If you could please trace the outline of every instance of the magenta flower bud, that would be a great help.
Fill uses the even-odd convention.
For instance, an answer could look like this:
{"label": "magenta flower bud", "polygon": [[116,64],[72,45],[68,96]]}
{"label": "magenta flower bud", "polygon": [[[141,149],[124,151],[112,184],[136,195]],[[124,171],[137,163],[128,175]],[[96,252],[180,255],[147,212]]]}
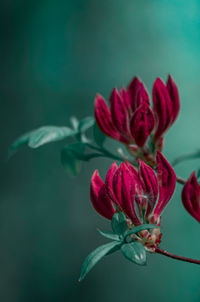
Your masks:
{"label": "magenta flower bud", "polygon": [[130,172],[127,167],[124,163],[122,163],[116,172],[113,178],[113,187],[115,195],[120,207],[125,214],[133,221],[134,225],[138,225],[141,224],[141,223],[136,214],[135,209],[134,203],[135,195],[135,191],[134,178],[132,174]]}
{"label": "magenta flower bud", "polygon": [[172,120],[172,104],[169,93],[165,85],[160,78],[157,78],[154,84],[153,89],[153,110],[155,115],[156,121],[156,131],[153,138],[157,139],[163,135],[169,127]]}
{"label": "magenta flower bud", "polygon": [[150,99],[147,90],[142,82],[136,76],[126,90],[123,86],[119,92],[115,87],[113,90],[110,97],[110,110],[102,96],[97,95],[95,101],[95,115],[96,121],[100,129],[108,136],[125,144],[130,154],[137,158],[139,157],[152,166],[155,166],[155,151],[162,151],[164,140],[164,134],[174,122],[178,115],[180,108],[180,104],[177,86],[171,76],[169,76],[166,86],[159,77],[156,80],[153,87],[153,112],[150,107]]}
{"label": "magenta flower bud", "polygon": [[145,104],[150,105],[150,98],[148,93],[143,83],[141,82],[139,86],[138,86],[136,91],[135,94],[135,98],[136,99],[132,100],[133,107],[133,111],[135,111],[140,105]]}
{"label": "magenta flower bud", "polygon": [[157,154],[157,175],[159,190],[159,198],[156,206],[154,210],[154,215],[155,217],[159,217],[163,210],[166,206],[170,200],[174,192],[176,184],[176,176],[174,170],[166,159],[162,154],[162,153],[158,151]]}
{"label": "magenta flower bud", "polygon": [[197,181],[197,179],[195,173],[196,172],[193,172],[188,180],[185,184],[182,191],[182,202],[187,212],[199,222],[200,222],[200,187]]}
{"label": "magenta flower bud", "polygon": [[124,138],[121,135],[114,125],[110,111],[105,101],[101,95],[97,94],[95,100],[95,115],[96,121],[100,129],[107,135],[111,137],[124,143],[128,143],[128,141]]}
{"label": "magenta flower bud", "polygon": [[175,82],[169,74],[167,84],[167,89],[169,93],[171,99],[172,105],[172,117],[171,124],[174,123],[174,122],[176,119],[180,110],[180,103],[178,90],[177,86]]}
{"label": "magenta flower bud", "polygon": [[90,192],[90,196],[92,204],[96,211],[101,215],[110,220],[115,212],[115,210],[112,204],[112,202],[107,193],[105,185],[101,179],[99,175],[97,170],[96,170],[93,175],[91,181]]}
{"label": "magenta flower bud", "polygon": [[142,161],[141,160],[137,160],[139,161],[139,176],[143,191],[148,200],[147,205],[146,213],[146,217],[150,216],[149,215],[152,211],[156,203],[158,195],[158,183],[156,175],[152,168],[150,167]]}
{"label": "magenta flower bud", "polygon": [[133,111],[135,110],[135,106],[138,90],[140,86],[141,83],[138,77],[134,77],[130,84],[129,83],[128,90],[130,95],[130,99],[131,105]]}
{"label": "magenta flower bud", "polygon": [[143,192],[142,185],[139,178],[139,174],[135,167],[131,165],[127,160],[125,163],[127,167],[132,174],[134,179],[135,185],[135,200],[137,204],[140,214],[142,213],[142,209],[145,207],[146,203],[146,201],[143,195]]}
{"label": "magenta flower bud", "polygon": [[136,143],[139,147],[142,147],[145,143],[149,135],[152,131],[154,127],[154,118],[153,113],[150,108],[146,103],[143,103],[135,112],[132,117],[130,121],[130,130],[133,137]]}
{"label": "magenta flower bud", "polygon": [[127,99],[124,100],[117,90],[118,89],[114,88],[110,97],[112,119],[116,129],[125,137],[127,137],[128,142],[130,139],[130,137],[128,125],[128,113],[126,103]]}
{"label": "magenta flower bud", "polygon": [[[163,210],[171,198],[175,188],[176,178],[174,171],[163,155],[159,151],[157,154],[157,176],[152,168],[144,163],[143,161],[139,160],[139,173],[130,163],[126,162],[117,167],[116,163],[112,164],[106,176],[105,185],[99,176],[98,171],[95,171],[92,177],[91,184],[91,200],[94,207],[99,214],[111,220],[111,218],[115,211],[114,206],[118,211],[122,211],[126,215],[129,226],[135,226],[140,225],[143,223],[152,223],[160,225],[160,217]],[[151,231],[143,230],[136,239],[143,243],[147,249],[154,251],[156,247],[160,242],[161,236],[159,229],[152,229]]]}
{"label": "magenta flower bud", "polygon": [[114,161],[113,163],[110,167],[108,171],[106,176],[105,183],[107,190],[108,194],[112,201],[115,205],[116,206],[118,206],[118,202],[114,194],[113,187],[113,179],[114,175],[118,168],[117,164]]}
{"label": "magenta flower bud", "polygon": [[127,91],[123,86],[120,91],[120,94],[125,103],[126,107],[128,111],[128,115],[130,113],[131,107],[131,102],[130,93],[131,92]]}

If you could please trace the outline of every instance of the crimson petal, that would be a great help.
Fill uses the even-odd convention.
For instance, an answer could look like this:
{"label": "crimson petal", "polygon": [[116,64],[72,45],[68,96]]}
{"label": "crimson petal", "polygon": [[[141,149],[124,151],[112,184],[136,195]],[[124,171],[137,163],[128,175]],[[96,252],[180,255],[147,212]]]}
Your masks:
{"label": "crimson petal", "polygon": [[94,170],[96,171],[94,172],[91,180],[90,192],[90,196],[92,204],[96,211],[101,215],[110,220],[111,220],[113,215],[115,212],[115,210],[112,204],[111,200],[108,196],[105,185],[101,179],[99,175],[98,170]]}
{"label": "crimson petal", "polygon": [[133,176],[128,169],[124,163],[122,163],[116,172],[113,178],[113,185],[114,193],[119,203],[121,208],[128,217],[133,221],[134,225],[140,225],[141,223],[136,214],[135,209],[134,198],[135,200],[135,185]]}
{"label": "crimson petal", "polygon": [[158,183],[156,175],[152,168],[150,167],[141,160],[139,160],[139,174],[140,182],[141,182],[144,193],[146,195],[147,201],[147,206],[146,217],[150,216],[149,215],[152,211],[154,207],[157,200],[158,194]]}
{"label": "crimson petal", "polygon": [[154,215],[155,217],[159,217],[159,216],[167,204],[170,200],[174,192],[176,184],[176,176],[174,170],[166,159],[162,154],[162,153],[158,151],[157,154],[156,161],[157,159],[157,175],[159,190],[159,199],[157,204],[154,210]]}
{"label": "crimson petal", "polygon": [[191,216],[193,216],[199,223],[200,221],[200,187],[197,181],[197,179],[195,173],[194,171],[184,186],[182,192],[182,202],[185,208]]}
{"label": "crimson petal", "polygon": [[174,122],[176,119],[180,110],[180,103],[179,94],[177,86],[175,82],[169,74],[167,84],[167,89],[169,93],[172,103],[172,117],[171,124],[174,123]]}
{"label": "crimson petal", "polygon": [[115,87],[112,92],[110,97],[111,109],[111,113],[113,122],[116,128],[122,135],[128,138],[130,138],[128,126],[128,112],[126,106],[126,99],[124,102],[124,100]]}
{"label": "crimson petal", "polygon": [[157,78],[154,84],[153,89],[153,109],[156,119],[156,131],[154,136],[155,140],[162,136],[170,125],[172,118],[172,104],[169,93],[165,85],[160,78]]}
{"label": "crimson petal", "polygon": [[154,117],[153,113],[150,108],[147,104],[142,104],[135,112],[132,117],[130,121],[130,130],[133,137],[137,145],[141,147],[144,145],[149,135],[152,131],[154,127]]}
{"label": "crimson petal", "polygon": [[111,137],[124,143],[127,143],[127,140],[123,139],[120,134],[118,130],[116,128],[113,123],[111,114],[109,109],[103,97],[99,94],[97,94],[95,100],[95,116],[97,124],[102,131],[103,132],[107,135]]}

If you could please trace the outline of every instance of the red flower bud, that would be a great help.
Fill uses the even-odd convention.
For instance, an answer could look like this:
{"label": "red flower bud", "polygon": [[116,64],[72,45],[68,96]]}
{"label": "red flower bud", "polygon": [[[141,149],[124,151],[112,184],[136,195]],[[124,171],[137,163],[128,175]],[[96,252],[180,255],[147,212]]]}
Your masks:
{"label": "red flower bud", "polygon": [[111,113],[113,122],[116,128],[123,136],[127,138],[127,140],[130,140],[130,137],[128,125],[128,113],[126,105],[122,97],[119,93],[116,88],[114,88],[110,97],[111,109]]}
{"label": "red flower bud", "polygon": [[128,111],[128,115],[129,114],[131,107],[131,100],[129,91],[127,91],[123,86],[120,91],[120,94],[122,98],[123,99],[125,104]]}
{"label": "red flower bud", "polygon": [[136,110],[131,119],[130,124],[130,130],[133,137],[137,145],[141,147],[142,146],[144,145],[149,135],[152,131],[154,127],[154,118],[153,113],[148,105],[144,103]]}
{"label": "red flower bud", "polygon": [[[161,213],[171,198],[175,188],[176,180],[175,174],[171,166],[159,151],[157,154],[157,162],[158,168],[157,177],[152,168],[145,164],[143,161],[139,160],[139,173],[130,163],[126,162],[117,167],[116,163],[113,163],[107,173],[105,185],[99,176],[98,171],[95,171],[92,177],[91,184],[91,200],[94,207],[98,213],[110,220],[115,211],[113,205],[114,204],[118,210],[123,211],[127,218],[129,225],[141,225],[144,221],[155,224],[160,225],[160,218]],[[161,235],[159,229],[153,229],[150,231],[145,230],[139,233],[136,239],[143,243],[149,250],[153,251],[160,242]],[[199,193],[200,195],[200,189],[198,186]],[[159,196],[158,203],[157,201],[158,195]],[[137,205],[137,211],[135,208]]]}
{"label": "red flower bud", "polygon": [[[136,77],[133,80],[130,84],[127,90],[123,87],[121,89],[119,93],[116,88],[114,88],[110,97],[110,110],[108,107],[102,96],[97,95],[95,101],[95,115],[96,121],[100,129],[107,135],[127,145],[129,151],[133,156],[137,158],[139,154],[145,160],[151,157],[151,161],[145,161],[154,165],[155,161],[154,155],[154,151],[162,151],[164,139],[163,137],[168,128],[170,127],[177,117],[180,109],[180,104],[177,86],[171,77],[169,75],[166,87],[161,79],[157,78],[153,87],[153,113],[150,107],[150,99],[147,91],[143,83]],[[154,131],[152,142],[153,144],[145,144],[152,131]]]}
{"label": "red flower bud", "polygon": [[99,175],[97,169],[93,174],[91,181],[90,192],[90,196],[93,206],[98,213],[106,218],[110,220],[115,212],[115,210],[113,206],[112,207],[112,202],[107,193],[105,185],[101,179]]}
{"label": "red flower bud", "polygon": [[134,77],[134,78],[130,84],[129,85],[128,90],[130,94],[131,103],[132,111],[134,112],[141,104],[145,103],[148,105],[150,105],[150,98],[148,93],[143,83],[136,77]]}
{"label": "red flower bud", "polygon": [[148,93],[143,83],[141,82],[137,89],[135,94],[134,107],[133,111],[137,109],[140,105],[145,104],[150,105],[150,98]]}
{"label": "red flower bud", "polygon": [[134,77],[130,84],[129,84],[128,89],[130,96],[130,100],[132,109],[134,112],[135,108],[136,99],[138,88],[139,88],[141,83],[138,77]]}
{"label": "red flower bud", "polygon": [[121,135],[114,125],[110,111],[105,101],[101,95],[97,94],[95,100],[95,115],[96,121],[100,129],[107,135],[111,137],[124,143],[128,143],[128,141],[124,138]]}
{"label": "red flower bud", "polygon": [[172,104],[169,93],[165,85],[160,78],[157,78],[154,84],[153,89],[153,110],[155,115],[156,121],[156,131],[153,138],[157,139],[163,135],[169,127],[172,120]]}
{"label": "red flower bud", "polygon": [[139,178],[142,185],[142,188],[148,202],[147,203],[146,217],[150,216],[149,215],[152,211],[154,207],[157,200],[158,194],[158,183],[157,178],[153,169],[144,163],[143,161],[139,160]]}
{"label": "red flower bud", "polygon": [[[143,161],[139,160],[139,173],[130,163],[126,162],[117,167],[116,163],[113,163],[107,173],[105,185],[99,176],[98,171],[95,171],[92,177],[91,184],[91,200],[94,207],[99,214],[109,219],[111,219],[115,211],[113,204],[116,206],[117,210],[123,211],[127,218],[129,225],[139,225],[145,221],[154,224],[160,225],[160,217],[161,213],[171,198],[174,191],[176,180],[175,174],[171,166],[160,152],[158,152],[157,157],[158,171],[156,175],[152,168],[145,164]],[[153,251],[160,242],[161,235],[159,230],[153,229],[150,231],[145,230],[138,234],[140,240],[149,250]],[[158,203],[157,201],[158,195],[159,196]],[[137,205],[137,211],[135,208]]]}
{"label": "red flower bud", "polygon": [[187,212],[192,216],[199,222],[200,222],[200,187],[197,181],[197,179],[194,171],[184,186],[182,192],[182,202]]}
{"label": "red flower bud", "polygon": [[142,224],[141,223],[136,214],[135,209],[134,203],[135,197],[135,191],[134,178],[132,174],[124,163],[122,163],[116,172],[113,178],[113,190],[120,207],[127,216],[133,221],[134,225],[137,225]]}
{"label": "red flower bud", "polygon": [[169,93],[172,104],[172,117],[171,124],[174,123],[174,122],[176,119],[180,110],[180,103],[178,90],[177,86],[175,82],[170,75],[169,75],[167,83],[167,89]]}
{"label": "red flower bud", "polygon": [[155,217],[159,217],[163,210],[166,206],[170,200],[174,192],[176,184],[176,176],[174,170],[166,159],[162,154],[162,153],[158,151],[157,154],[157,175],[159,190],[159,199],[156,206],[154,210],[154,215]]}
{"label": "red flower bud", "polygon": [[113,179],[114,175],[118,168],[117,164],[114,161],[113,163],[110,167],[108,171],[106,176],[105,183],[109,197],[112,199],[113,202],[117,207],[118,203],[113,191]]}

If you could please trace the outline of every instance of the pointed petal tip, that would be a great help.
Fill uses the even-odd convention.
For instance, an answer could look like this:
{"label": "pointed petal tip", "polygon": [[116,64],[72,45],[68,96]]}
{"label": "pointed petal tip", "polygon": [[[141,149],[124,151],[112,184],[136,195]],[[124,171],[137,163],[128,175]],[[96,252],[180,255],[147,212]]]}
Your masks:
{"label": "pointed petal tip", "polygon": [[97,177],[101,177],[99,176],[99,172],[97,168],[93,173],[91,179],[93,179]]}

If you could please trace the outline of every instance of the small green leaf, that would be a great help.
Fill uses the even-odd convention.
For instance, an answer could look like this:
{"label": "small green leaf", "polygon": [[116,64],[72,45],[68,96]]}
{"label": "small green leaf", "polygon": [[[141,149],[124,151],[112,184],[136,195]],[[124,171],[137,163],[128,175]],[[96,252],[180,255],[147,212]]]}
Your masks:
{"label": "small green leaf", "polygon": [[33,131],[26,133],[18,138],[18,139],[14,141],[12,145],[10,147],[8,153],[8,157],[11,157],[17,150],[23,146],[28,143],[29,139],[29,138],[31,135]]}
{"label": "small green leaf", "polygon": [[93,129],[93,136],[96,144],[101,147],[103,146],[106,139],[106,137],[102,131],[100,131],[100,130],[96,123],[95,122]]}
{"label": "small green leaf", "polygon": [[70,117],[70,122],[72,126],[72,128],[76,131],[78,131],[79,122],[77,118],[75,116],[71,116],[73,117]]}
{"label": "small green leaf", "polygon": [[87,117],[85,118],[79,122],[78,129],[79,132],[84,132],[88,129],[92,127],[94,125],[95,121],[93,117]]}
{"label": "small green leaf", "polygon": [[85,260],[81,268],[81,271],[79,281],[82,281],[84,278],[93,267],[105,256],[110,252],[117,247],[119,249],[121,245],[119,242],[115,241],[108,243],[99,247],[89,254]]}
{"label": "small green leaf", "polygon": [[103,237],[113,240],[120,241],[119,235],[115,234],[114,234],[111,232],[107,232],[101,231],[99,228],[98,231]]}
{"label": "small green leaf", "polygon": [[82,142],[76,142],[78,143],[69,144],[65,146],[62,150],[62,157],[64,157],[66,156],[67,161],[68,159],[69,153],[70,155],[70,156],[83,161],[88,161],[93,158],[102,156],[102,154],[96,152],[90,153],[85,154],[85,148],[87,144],[86,144]]}
{"label": "small green leaf", "polygon": [[72,144],[69,144],[61,150],[61,162],[62,164],[66,169],[68,173],[74,176],[78,175],[78,174],[80,171],[81,165],[81,161],[83,157],[84,159],[85,145],[81,143],[76,143]]}
{"label": "small green leaf", "polygon": [[141,231],[150,229],[155,228],[159,228],[161,227],[156,225],[150,224],[143,224],[132,228],[127,234],[126,232],[125,238],[126,238],[132,234],[135,234]]}
{"label": "small green leaf", "polygon": [[52,142],[58,141],[70,136],[74,135],[77,133],[75,131],[67,127],[48,126],[44,126],[32,131],[25,134],[21,136],[12,144],[10,148],[9,153],[11,155],[16,151],[22,146],[27,143],[30,148],[37,148],[45,144]]}
{"label": "small green leaf", "polygon": [[37,148],[47,143],[58,141],[75,134],[75,131],[67,127],[48,126],[44,126],[34,131],[31,135],[28,143],[29,147],[33,148]]}
{"label": "small green leaf", "polygon": [[114,233],[119,235],[124,236],[125,232],[126,234],[127,229],[127,225],[126,218],[123,212],[117,212],[113,215],[111,223],[112,229]]}
{"label": "small green leaf", "polygon": [[145,265],[146,263],[146,252],[143,246],[140,242],[132,242],[130,243],[126,243],[121,246],[121,250],[124,256],[129,260],[137,264],[141,265]]}

